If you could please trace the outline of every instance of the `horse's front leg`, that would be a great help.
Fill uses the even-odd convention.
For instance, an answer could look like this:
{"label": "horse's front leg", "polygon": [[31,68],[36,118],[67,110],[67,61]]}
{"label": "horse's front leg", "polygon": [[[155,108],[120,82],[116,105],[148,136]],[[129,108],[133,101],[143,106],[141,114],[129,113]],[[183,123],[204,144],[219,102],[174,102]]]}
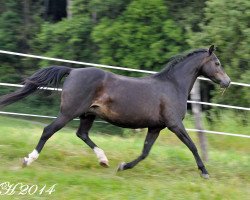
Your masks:
{"label": "horse's front leg", "polygon": [[198,151],[195,145],[192,140],[189,136],[185,129],[184,124],[183,126],[182,122],[179,122],[178,124],[174,126],[169,126],[168,129],[175,133],[178,138],[188,147],[193,154],[197,164],[198,168],[199,169],[200,169],[202,173],[201,174],[202,177],[208,179],[209,177],[209,175],[198,153]]}
{"label": "horse's front leg", "polygon": [[152,146],[156,140],[159,135],[159,134],[162,129],[158,128],[154,129],[149,128],[148,131],[144,144],[143,150],[140,156],[136,159],[131,162],[127,163],[121,163],[118,168],[118,171],[120,171],[133,168],[136,165],[141,161],[147,157],[150,151]]}

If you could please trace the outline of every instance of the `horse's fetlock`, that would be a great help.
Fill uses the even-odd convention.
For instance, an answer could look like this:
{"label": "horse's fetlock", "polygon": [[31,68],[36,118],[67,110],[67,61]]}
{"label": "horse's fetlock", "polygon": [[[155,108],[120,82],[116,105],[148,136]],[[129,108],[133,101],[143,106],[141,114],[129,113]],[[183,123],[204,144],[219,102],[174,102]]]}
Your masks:
{"label": "horse's fetlock", "polygon": [[83,134],[82,136],[81,134],[81,137],[83,141],[87,141],[89,137],[88,136],[87,134]]}
{"label": "horse's fetlock", "polygon": [[77,131],[76,134],[77,137],[81,138],[81,134]]}

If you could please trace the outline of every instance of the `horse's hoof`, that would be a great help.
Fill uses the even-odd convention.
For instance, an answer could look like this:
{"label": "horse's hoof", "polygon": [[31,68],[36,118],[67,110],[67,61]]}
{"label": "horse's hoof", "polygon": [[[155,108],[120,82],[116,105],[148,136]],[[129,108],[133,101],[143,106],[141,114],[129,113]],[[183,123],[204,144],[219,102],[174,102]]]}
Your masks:
{"label": "horse's hoof", "polygon": [[201,177],[203,177],[205,179],[209,179],[209,174],[205,174],[201,173]]}
{"label": "horse's hoof", "polygon": [[25,157],[24,157],[22,162],[22,166],[23,168],[28,166],[28,159]]}
{"label": "horse's hoof", "polygon": [[108,168],[109,166],[108,161],[100,161],[100,163],[99,164],[103,167]]}
{"label": "horse's hoof", "polygon": [[120,163],[117,169],[117,171],[123,171],[124,170],[124,166],[127,164],[125,162],[121,162],[123,163]]}

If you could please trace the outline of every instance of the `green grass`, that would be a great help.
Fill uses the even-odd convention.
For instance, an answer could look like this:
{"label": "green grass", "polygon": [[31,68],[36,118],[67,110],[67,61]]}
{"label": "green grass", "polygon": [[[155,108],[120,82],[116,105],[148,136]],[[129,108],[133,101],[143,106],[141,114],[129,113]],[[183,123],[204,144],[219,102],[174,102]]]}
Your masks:
{"label": "green grass", "polygon": [[[124,199],[155,199],[172,199],[176,200],[181,199],[205,199],[209,200],[232,199],[240,200],[249,199],[250,193],[250,140],[246,138],[238,138],[226,136],[208,135],[209,145],[209,161],[206,165],[211,177],[208,181],[200,178],[192,153],[171,133],[165,130],[154,146],[149,157],[134,168],[134,169],[116,173],[116,167],[122,161],[130,161],[138,156],[141,151],[145,133],[145,130],[136,135],[124,138],[118,136],[102,134],[96,134],[102,129],[95,130],[91,137],[105,152],[110,161],[110,168],[103,168],[99,166],[96,158],[93,152],[81,141],[75,135],[75,130],[72,128],[65,128],[53,136],[47,143],[38,160],[30,166],[26,168],[21,168],[21,158],[31,152],[36,145],[43,129],[42,125],[24,120],[5,117],[0,117],[0,183],[7,182],[14,184],[21,182],[30,185],[37,184],[40,190],[45,184],[49,187],[56,183],[55,190],[51,195],[47,194],[37,195],[16,195],[12,196],[0,195],[0,199],[58,199],[62,200],[66,199],[115,199],[119,200]],[[197,144],[194,132],[191,136]]]}

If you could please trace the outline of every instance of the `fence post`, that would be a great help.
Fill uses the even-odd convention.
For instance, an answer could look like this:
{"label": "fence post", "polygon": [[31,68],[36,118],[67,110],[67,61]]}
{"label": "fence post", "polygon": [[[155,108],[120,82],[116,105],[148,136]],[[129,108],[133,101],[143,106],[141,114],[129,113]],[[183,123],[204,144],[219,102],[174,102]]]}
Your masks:
{"label": "fence post", "polygon": [[[197,104],[193,103],[192,105],[191,103],[192,111],[195,121],[195,125],[196,129],[201,130],[203,130],[202,119],[202,108],[200,104]],[[207,139],[204,133],[198,131],[198,136],[201,149],[201,152],[203,160],[206,161],[208,160],[207,143]],[[190,96],[192,101],[199,101],[201,100],[200,89],[200,81],[197,79],[191,91]]]}
{"label": "fence post", "polygon": [[72,4],[72,0],[67,0],[66,11],[67,9],[67,17],[68,19],[72,19],[72,7],[71,9]]}

